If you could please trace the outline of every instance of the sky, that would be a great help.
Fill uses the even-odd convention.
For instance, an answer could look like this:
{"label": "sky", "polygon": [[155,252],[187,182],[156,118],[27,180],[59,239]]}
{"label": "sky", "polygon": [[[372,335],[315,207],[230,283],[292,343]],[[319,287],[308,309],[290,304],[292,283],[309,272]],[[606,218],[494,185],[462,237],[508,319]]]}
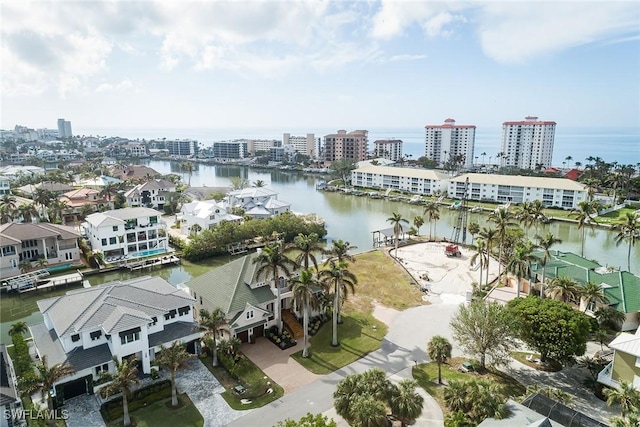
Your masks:
{"label": "sky", "polygon": [[83,128],[300,128],[366,129],[370,127],[421,127],[453,118],[459,123],[495,127],[508,120],[521,120],[529,114],[557,122],[559,126],[612,126],[640,127],[640,4],[636,1],[443,1],[212,1],[0,1],[1,127],[10,130],[16,125],[55,128],[59,117],[72,121],[74,133]]}

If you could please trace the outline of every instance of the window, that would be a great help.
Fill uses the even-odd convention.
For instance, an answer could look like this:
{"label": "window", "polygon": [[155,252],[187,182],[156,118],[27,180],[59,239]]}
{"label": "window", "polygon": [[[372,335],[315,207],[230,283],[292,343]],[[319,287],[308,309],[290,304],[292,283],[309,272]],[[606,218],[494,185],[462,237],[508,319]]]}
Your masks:
{"label": "window", "polygon": [[94,331],[96,332],[91,332],[90,335],[91,340],[94,341],[98,339],[102,336],[102,331]]}
{"label": "window", "polygon": [[178,309],[178,315],[181,316],[188,314],[190,312],[190,308],[189,306],[185,306]]}
{"label": "window", "polygon": [[113,226],[112,229],[114,232],[117,232],[119,228],[119,226],[115,225],[117,226]]}
{"label": "window", "polygon": [[253,319],[254,317],[254,312],[253,310],[246,312],[246,319]]}
{"label": "window", "polygon": [[164,315],[165,320],[167,320],[175,318],[176,314],[177,314],[177,310],[174,309]]}
{"label": "window", "polygon": [[74,334],[73,336],[72,334],[71,340],[72,338],[72,342],[76,342],[80,340],[80,335],[78,334]]}
{"label": "window", "polygon": [[117,242],[117,238],[115,237],[110,237],[109,240],[109,244],[112,245],[116,244]]}
{"label": "window", "polygon": [[101,244],[104,246],[108,245],[107,244],[107,240],[106,238],[102,238],[101,240]]}
{"label": "window", "polygon": [[151,321],[148,325],[149,327],[154,326],[157,324],[157,317],[155,316],[152,317],[152,323]]}
{"label": "window", "polygon": [[149,218],[150,224],[157,224],[158,222],[158,217],[156,216],[152,216]]}
{"label": "window", "polygon": [[140,330],[141,330],[138,326],[138,328],[131,329],[126,331],[120,332],[119,335],[121,339],[121,344],[125,344],[130,343],[136,341],[140,339]]}

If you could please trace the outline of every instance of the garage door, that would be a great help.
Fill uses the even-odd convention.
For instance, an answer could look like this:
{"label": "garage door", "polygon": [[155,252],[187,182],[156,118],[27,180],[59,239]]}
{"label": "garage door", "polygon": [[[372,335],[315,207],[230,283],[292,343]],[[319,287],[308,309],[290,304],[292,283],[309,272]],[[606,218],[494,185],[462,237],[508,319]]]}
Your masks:
{"label": "garage door", "polygon": [[87,381],[83,378],[78,380],[70,382],[64,385],[63,391],[64,399],[67,400],[87,393]]}
{"label": "garage door", "polygon": [[264,336],[264,325],[261,325],[254,328],[253,329],[253,334],[255,338]]}
{"label": "garage door", "polygon": [[237,334],[237,338],[243,343],[248,342],[248,331],[242,331]]}

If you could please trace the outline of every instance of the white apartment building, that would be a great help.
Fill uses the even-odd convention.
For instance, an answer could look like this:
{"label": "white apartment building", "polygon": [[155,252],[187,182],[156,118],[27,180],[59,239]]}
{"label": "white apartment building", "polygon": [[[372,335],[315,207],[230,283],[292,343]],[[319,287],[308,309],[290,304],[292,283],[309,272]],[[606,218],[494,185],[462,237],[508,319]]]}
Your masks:
{"label": "white apartment building", "polygon": [[249,151],[248,142],[245,140],[235,140],[233,141],[224,141],[214,142],[212,148],[213,157],[217,159],[243,159],[249,155]]}
{"label": "white apartment building", "polygon": [[138,207],[136,208],[127,208],[95,213],[86,217],[86,221],[83,225],[86,236],[90,243],[92,250],[102,252],[105,258],[117,256],[139,257],[168,251],[167,224],[161,220],[159,212],[149,208]]}
{"label": "white apartment building", "polygon": [[313,133],[307,133],[306,136],[291,136],[290,133],[283,133],[283,146],[293,146],[295,152],[312,157],[315,157],[316,153],[316,142],[315,137]]}
{"label": "white apartment building", "polygon": [[468,168],[473,167],[475,135],[476,125],[456,125],[454,119],[449,118],[445,120],[444,125],[429,125],[425,126],[425,156],[434,161],[440,166],[444,166],[446,162],[458,156],[464,156],[464,160],[463,167]]}
{"label": "white apartment building", "polygon": [[10,181],[11,181],[8,177],[0,175],[0,196],[7,194],[10,194]]}
{"label": "white apartment building", "polygon": [[515,167],[525,169],[543,169],[552,166],[552,160],[556,122],[550,121],[539,121],[537,117],[529,116],[523,121],[504,122],[503,127],[501,151],[504,155],[500,160],[500,166]]}
{"label": "white apartment building", "polygon": [[488,201],[505,203],[509,202],[517,204],[536,200],[540,200],[548,207],[557,207],[565,209],[576,209],[579,202],[587,200],[587,190],[583,184],[564,178],[551,178],[509,175],[477,174],[470,173],[461,175],[448,181],[448,197],[458,199],[463,197],[465,185],[465,181],[469,178],[469,186],[467,190],[468,200]]}
{"label": "white apartment building", "polygon": [[269,152],[272,147],[276,147],[280,146],[279,141],[275,140],[258,139],[254,140],[252,139],[247,140],[248,150],[251,155],[255,155],[258,152]]}
{"label": "white apartment building", "polygon": [[68,138],[73,136],[71,126],[71,122],[66,120],[62,118],[60,118],[57,122],[58,132],[58,136],[61,138]]}
{"label": "white apartment building", "polygon": [[198,154],[199,149],[198,142],[194,140],[188,140],[174,140],[165,142],[165,148],[169,150],[169,155],[180,156],[194,156]]}
{"label": "white apartment building", "polygon": [[403,140],[393,139],[387,139],[383,140],[378,140],[374,141],[374,158],[382,158],[394,161],[398,161],[403,155],[402,148],[403,144]]}
{"label": "white apartment building", "polygon": [[146,148],[147,147],[143,144],[129,144],[123,147],[123,148],[127,153],[129,156],[134,157],[146,157],[148,156]]}
{"label": "white apartment building", "polygon": [[447,187],[447,175],[434,170],[381,166],[365,166],[351,171],[351,179],[352,185],[359,187],[391,189],[429,195],[441,191],[446,191]]}
{"label": "white apartment building", "polygon": [[180,222],[182,234],[190,234],[194,226],[198,225],[201,230],[213,229],[222,221],[241,222],[243,218],[240,216],[229,214],[223,203],[211,200],[188,202],[182,206],[181,211],[177,218]]}

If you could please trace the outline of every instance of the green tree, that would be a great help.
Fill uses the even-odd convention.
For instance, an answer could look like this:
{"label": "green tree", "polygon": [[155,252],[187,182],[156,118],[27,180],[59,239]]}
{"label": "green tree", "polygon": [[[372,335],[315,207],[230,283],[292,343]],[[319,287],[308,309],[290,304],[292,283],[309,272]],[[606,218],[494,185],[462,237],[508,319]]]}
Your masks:
{"label": "green tree", "polygon": [[619,405],[623,419],[628,413],[636,413],[640,412],[640,391],[637,390],[632,383],[621,380],[618,388],[606,388],[603,392],[607,400],[606,402],[608,406]]}
{"label": "green tree", "polygon": [[579,298],[581,291],[578,282],[571,278],[566,276],[560,276],[551,280],[547,289],[547,293],[551,298],[558,299],[565,303]]}
{"label": "green tree", "polygon": [[614,417],[610,419],[611,427],[640,427],[640,413],[636,412],[637,413],[630,413],[625,417]]}
{"label": "green tree", "polygon": [[177,371],[185,367],[185,362],[195,356],[189,353],[188,353],[183,345],[177,341],[173,341],[175,342],[168,348],[163,345],[160,346],[160,353],[156,356],[155,361],[161,367],[168,370],[170,374],[172,393],[172,398],[171,405],[174,407],[178,406],[177,389],[175,378]]}
{"label": "green tree", "polygon": [[570,215],[576,219],[578,229],[582,230],[581,249],[581,256],[584,257],[584,244],[586,236],[586,226],[592,229],[597,222],[594,217],[598,210],[597,207],[598,206],[597,202],[587,201],[583,201],[578,204],[578,209],[573,209]]}
{"label": "green tree", "polygon": [[538,261],[542,268],[542,274],[540,292],[540,297],[544,298],[545,294],[546,274],[546,266],[551,258],[551,254],[550,249],[556,244],[562,243],[562,240],[558,238],[549,232],[544,238],[536,234],[535,238],[537,241],[536,248],[540,249],[543,253],[541,257],[538,257]]}
{"label": "green tree", "polygon": [[492,250],[494,246],[498,239],[498,233],[495,228],[491,228],[483,227],[478,234],[484,241],[486,245],[487,260],[486,265],[486,277],[485,281],[486,285],[489,285],[489,269],[490,261],[492,254]]}
{"label": "green tree", "polygon": [[606,305],[609,301],[608,297],[604,291],[604,289],[601,285],[591,281],[590,281],[582,285],[579,289],[579,294],[583,300],[584,308],[585,313],[593,302],[594,307],[598,305]]}
{"label": "green tree", "polygon": [[471,234],[473,239],[475,240],[475,236],[480,232],[480,227],[479,223],[475,222],[470,222],[467,228],[467,229],[470,234]]}
{"label": "green tree", "polygon": [[303,315],[303,321],[304,343],[302,355],[303,358],[309,358],[308,345],[309,323],[309,310],[318,306],[318,300],[315,293],[316,289],[320,287],[320,283],[316,279],[311,271],[307,269],[300,271],[300,275],[292,280],[292,292],[294,301],[297,307],[302,307]]}
{"label": "green tree", "polygon": [[211,312],[205,309],[201,309],[199,313],[200,320],[199,321],[200,328],[204,333],[204,337],[210,340],[212,348],[210,348],[213,357],[212,366],[218,366],[217,349],[217,338],[223,326],[227,324],[226,316],[224,312],[221,308],[217,307]]}
{"label": "green tree", "polygon": [[486,243],[484,239],[478,238],[474,247],[474,252],[470,260],[470,266],[474,266],[479,263],[479,279],[478,283],[479,289],[482,289],[482,284],[483,270],[488,264],[488,256],[486,253]]}
{"label": "green tree", "polygon": [[531,263],[538,258],[532,254],[533,249],[532,245],[528,243],[517,245],[506,266],[506,271],[512,274],[516,277],[516,297],[519,298],[521,290],[521,282],[523,278],[527,278],[530,282],[531,270]]}
{"label": "green tree", "polygon": [[545,362],[551,358],[563,364],[573,361],[575,357],[583,355],[586,350],[586,344],[591,330],[589,317],[582,313],[573,309],[570,305],[557,300],[530,297],[511,300],[506,306],[516,335],[531,348],[540,353],[540,361]]}
{"label": "green tree", "polygon": [[348,421],[350,425],[364,427],[387,426],[386,407],[395,390],[393,385],[386,376],[385,372],[377,367],[361,373],[349,375],[339,382],[333,395],[336,412]]}
{"label": "green tree", "polygon": [[16,198],[12,195],[8,193],[1,196],[0,201],[0,207],[1,207],[5,208],[7,212],[14,212],[17,207],[17,202]]}
{"label": "green tree", "polygon": [[49,191],[41,188],[37,188],[33,195],[33,201],[41,207],[40,217],[43,221],[46,217],[46,208],[51,202],[51,201],[55,199],[55,195]]}
{"label": "green tree", "polygon": [[[424,215],[427,215],[429,222],[429,235],[430,241],[434,237],[435,233],[435,225],[432,226],[433,223],[439,219],[439,207],[438,202],[430,201],[426,203],[424,211]],[[433,232],[431,231],[433,227]]]}
{"label": "green tree", "polygon": [[357,249],[357,247],[352,245],[347,241],[339,240],[335,240],[332,242],[332,246],[326,253],[328,257],[324,265],[328,265],[332,260],[338,263],[342,263],[355,262],[356,260],[354,256],[348,253],[350,250]]}
{"label": "green tree", "polygon": [[116,184],[111,182],[106,183],[103,187],[99,193],[99,197],[104,198],[102,199],[106,198],[110,205],[115,196],[118,192],[120,187]]}
{"label": "green tree", "polygon": [[461,305],[458,311],[449,324],[453,331],[453,337],[469,355],[479,357],[480,367],[485,370],[488,358],[493,366],[507,363],[510,359],[510,351],[513,345],[512,334],[505,307],[495,302],[474,301],[467,305]]}
{"label": "green tree", "polygon": [[332,346],[339,346],[337,329],[339,321],[340,309],[343,299],[342,295],[346,298],[348,292],[354,293],[358,281],[356,276],[348,270],[346,263],[342,262],[330,261],[328,269],[321,270],[319,273],[320,280],[324,285],[326,289],[333,289],[333,299],[332,322],[333,327],[332,334]]}
{"label": "green tree", "polygon": [[499,242],[499,277],[501,276],[503,257],[503,253],[508,229],[516,225],[513,221],[515,218],[512,212],[508,209],[502,208],[498,208],[489,215],[489,220],[496,224],[497,238]]}
{"label": "green tree", "polygon": [[594,315],[599,325],[603,327],[607,327],[613,329],[619,329],[626,319],[626,316],[623,312],[619,311],[612,307],[602,307],[595,311]]}
{"label": "green tree", "polygon": [[284,253],[280,244],[276,243],[265,246],[259,254],[255,257],[254,262],[259,265],[256,273],[258,277],[266,277],[270,275],[273,282],[273,288],[276,292],[277,296],[276,315],[279,333],[282,333],[281,298],[280,293],[279,278],[282,273],[286,280],[291,277],[292,270],[296,267],[295,262],[288,258]]}
{"label": "green tree", "polygon": [[11,324],[11,325],[8,331],[9,336],[14,336],[12,335],[18,334],[22,335],[27,332],[28,332],[28,327],[25,321],[18,321]]}
{"label": "green tree", "polygon": [[435,335],[428,343],[427,348],[427,353],[429,357],[432,361],[436,362],[438,366],[438,383],[442,385],[441,365],[446,362],[451,357],[452,347],[451,343],[444,337],[439,335]]}
{"label": "green tree", "polygon": [[257,188],[261,188],[266,186],[266,183],[262,180],[257,180],[253,182],[252,186]]}
{"label": "green tree", "polygon": [[36,220],[40,217],[38,211],[33,204],[29,203],[30,204],[21,204],[17,209],[17,215],[22,217],[24,223],[31,223],[35,218]]}
{"label": "green tree", "polygon": [[328,417],[321,414],[316,414],[306,413],[308,414],[296,421],[290,419],[286,419],[283,423],[283,421],[278,422],[277,426],[273,427],[337,427],[336,423],[333,419],[329,419]]}
{"label": "green tree", "polygon": [[62,379],[75,373],[74,369],[70,365],[64,364],[59,364],[49,367],[47,361],[47,356],[42,354],[41,363],[37,365],[33,375],[23,375],[19,387],[22,392],[30,394],[36,392],[40,392],[43,400],[45,401],[49,410],[53,410],[53,403],[51,393],[55,383]]}
{"label": "green tree", "polygon": [[314,233],[306,235],[300,233],[294,238],[293,242],[286,247],[284,253],[287,254],[292,252],[298,254],[294,260],[298,266],[302,266],[305,270],[309,270],[310,261],[317,272],[318,268],[317,260],[315,254],[324,252],[318,235]]}
{"label": "green tree", "polygon": [[20,271],[23,273],[26,273],[30,271],[33,267],[33,266],[29,260],[25,259],[23,259],[19,264]]}
{"label": "green tree", "polygon": [[417,230],[417,234],[419,235],[419,230],[422,225],[424,225],[424,218],[421,216],[415,216],[413,220],[413,223]]}
{"label": "green tree", "polygon": [[397,259],[397,253],[400,233],[404,232],[403,231],[403,224],[408,225],[408,221],[402,217],[401,213],[397,213],[393,212],[391,217],[387,218],[387,222],[391,223],[393,230],[394,234],[395,250],[395,256]]}
{"label": "green tree", "polygon": [[627,212],[623,219],[623,223],[616,226],[615,228],[618,232],[615,238],[617,246],[626,241],[628,242],[628,251],[627,256],[628,266],[627,270],[631,271],[630,263],[632,247],[640,240],[640,226],[639,219],[637,218],[635,213]]}
{"label": "green tree", "polygon": [[340,178],[342,181],[344,186],[346,186],[350,180],[350,175],[352,170],[356,168],[356,164],[352,161],[348,159],[343,159],[332,162],[329,168],[331,170],[331,174],[337,178]]}
{"label": "green tree", "polygon": [[423,409],[424,399],[416,390],[419,384],[414,380],[406,379],[398,383],[389,400],[389,404],[392,414],[401,420],[403,426],[412,424],[421,414]]}
{"label": "green tree", "polygon": [[99,391],[100,395],[104,398],[118,393],[122,393],[123,411],[123,422],[124,426],[130,426],[131,422],[128,405],[128,399],[131,394],[133,385],[139,383],[137,365],[138,361],[135,356],[129,359],[123,358],[120,362],[115,355],[113,358],[115,365],[116,372],[114,374],[108,373],[103,374],[103,377],[111,382]]}
{"label": "green tree", "polygon": [[233,190],[240,190],[247,187],[249,183],[247,182],[249,181],[241,177],[235,177],[235,176],[230,178],[231,186]]}
{"label": "green tree", "polygon": [[191,178],[195,169],[194,163],[190,161],[180,162],[180,169],[188,174],[188,181],[187,185],[190,186],[191,180]]}
{"label": "green tree", "polygon": [[461,424],[453,424],[451,419],[446,425],[456,426],[459,425],[477,425],[487,418],[492,417],[498,419],[502,419],[508,414],[508,410],[505,404],[506,398],[502,389],[490,381],[483,379],[474,379],[469,381],[453,380],[450,382],[449,386],[444,389],[443,394],[445,404],[452,412],[457,413],[465,414],[466,418],[460,418]]}

